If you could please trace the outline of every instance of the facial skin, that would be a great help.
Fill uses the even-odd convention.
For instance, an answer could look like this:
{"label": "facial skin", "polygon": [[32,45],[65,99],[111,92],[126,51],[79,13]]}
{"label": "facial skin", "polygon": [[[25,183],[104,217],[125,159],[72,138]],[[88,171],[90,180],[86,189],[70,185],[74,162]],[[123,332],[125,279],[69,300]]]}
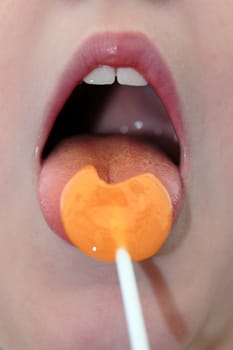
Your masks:
{"label": "facial skin", "polygon": [[232,100],[233,82],[232,60],[233,56],[233,1],[223,0],[220,7],[218,0],[163,1],[129,0],[122,1],[26,0],[1,0],[0,5],[0,144],[1,156],[0,189],[1,197],[0,208],[1,222],[0,245],[0,347],[4,350],[42,350],[127,349],[129,345],[121,298],[114,265],[93,261],[55,235],[46,224],[39,206],[37,192],[39,168],[38,144],[44,112],[62,72],[74,53],[85,39],[96,33],[137,31],[145,35],[160,51],[172,74],[180,100],[184,120],[187,151],[187,158],[182,176],[185,190],[181,209],[172,232],[174,247],[137,266],[136,271],[152,349],[177,350],[223,350],[233,349],[233,342],[231,338],[233,311],[233,237],[232,233],[233,201],[232,191],[233,159],[233,104]]}

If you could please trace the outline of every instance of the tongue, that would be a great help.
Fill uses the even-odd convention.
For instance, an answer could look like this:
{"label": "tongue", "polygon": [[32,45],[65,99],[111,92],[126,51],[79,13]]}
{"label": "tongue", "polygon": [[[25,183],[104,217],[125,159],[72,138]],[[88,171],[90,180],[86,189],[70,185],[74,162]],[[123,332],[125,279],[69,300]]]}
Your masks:
{"label": "tongue", "polygon": [[42,210],[45,218],[51,229],[64,239],[68,240],[64,231],[61,221],[59,209],[59,205],[61,193],[65,185],[68,181],[78,170],[87,165],[93,165],[102,179],[109,183],[116,183],[127,179],[136,175],[148,172],[153,174],[159,178],[166,188],[171,198],[173,206],[173,216],[176,217],[179,202],[181,198],[181,181],[177,167],[160,151],[153,146],[134,137],[117,135],[115,136],[79,136],[64,140],[46,159],[43,164],[39,182],[39,197]]}

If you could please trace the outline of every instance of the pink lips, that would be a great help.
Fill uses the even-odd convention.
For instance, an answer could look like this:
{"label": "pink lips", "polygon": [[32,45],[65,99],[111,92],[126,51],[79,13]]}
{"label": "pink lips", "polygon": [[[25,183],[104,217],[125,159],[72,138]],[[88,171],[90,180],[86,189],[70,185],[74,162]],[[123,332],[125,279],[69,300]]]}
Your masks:
{"label": "pink lips", "polygon": [[99,65],[109,65],[113,67],[132,67],[142,74],[160,98],[164,105],[170,117],[179,140],[181,151],[181,169],[183,165],[184,149],[183,126],[180,109],[179,101],[171,74],[163,59],[158,51],[145,35],[138,33],[104,33],[96,34],[88,38],[74,54],[61,76],[54,94],[51,99],[46,111],[44,124],[41,136],[41,149],[42,149],[54,122],[60,110],[76,85],[82,82],[83,78],[91,71]]}
{"label": "pink lips", "polygon": [[[49,105],[47,110],[46,117],[41,135],[42,149],[45,142],[57,116],[73,90],[83,79],[88,73],[98,66],[103,65],[108,65],[114,67],[131,67],[141,73],[156,93],[161,99],[170,117],[179,140],[181,151],[181,168],[183,163],[183,130],[178,98],[171,75],[161,56],[154,46],[144,35],[137,33],[105,33],[94,35],[85,41],[74,55],[65,70],[60,77],[58,85]],[[69,159],[68,163],[64,166],[65,162],[62,162],[58,159],[63,159],[64,152],[62,150],[59,155],[51,158],[43,164],[40,179],[39,192],[41,206],[47,221],[53,230],[64,238],[64,234],[62,229],[58,211],[58,205],[61,188],[61,184],[65,182],[63,174],[72,166],[73,160]],[[169,181],[165,179],[165,183],[174,183],[174,188],[173,193],[179,193],[179,195],[174,195],[176,204],[176,213],[181,199],[181,185],[177,175],[173,175]],[[69,146],[71,159],[75,153],[74,147]],[[61,179],[57,181],[60,171]],[[165,178],[163,170],[161,176]],[[178,173],[177,169],[173,174]],[[165,159],[163,162],[166,165]]]}

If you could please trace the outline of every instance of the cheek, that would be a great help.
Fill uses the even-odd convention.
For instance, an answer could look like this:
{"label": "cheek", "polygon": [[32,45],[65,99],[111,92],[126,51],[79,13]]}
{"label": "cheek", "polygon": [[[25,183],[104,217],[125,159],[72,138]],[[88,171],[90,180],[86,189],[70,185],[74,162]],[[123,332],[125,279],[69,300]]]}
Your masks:
{"label": "cheek", "polygon": [[[221,226],[229,226],[232,221],[232,213],[233,197],[231,194],[231,190],[233,175],[233,140],[232,136],[233,124],[233,102],[232,98],[233,90],[233,70],[232,68],[233,46],[228,44],[233,41],[232,20],[227,14],[232,17],[223,4],[217,15],[208,1],[202,5],[203,11],[197,16],[198,20],[195,35],[197,39],[197,48],[196,63],[191,71],[195,71],[195,75],[192,75],[191,90],[189,94],[186,113],[191,132],[189,136],[191,141],[191,171],[190,180],[195,191],[193,190],[194,206],[202,219],[205,215],[209,216],[209,228],[214,227],[215,223],[220,222],[219,227],[221,233]],[[223,239],[222,235],[219,235],[218,240]]]}
{"label": "cheek", "polygon": [[210,64],[208,69],[203,70],[204,74],[200,80],[200,87],[202,94],[202,108],[201,125],[199,125],[198,133],[195,138],[194,148],[196,152],[196,158],[200,164],[204,185],[205,183],[204,194],[209,189],[209,197],[213,201],[209,201],[206,210],[211,207],[217,218],[222,215],[222,224],[232,221],[232,213],[233,197],[231,193],[233,174],[233,140],[232,136],[233,124],[233,102],[232,98],[233,86],[233,76],[232,61],[230,56],[222,54],[216,57],[215,64]]}
{"label": "cheek", "polygon": [[35,100],[32,105],[33,98],[32,97],[37,83],[34,77],[36,73],[32,70],[37,70],[38,77],[38,66],[34,68],[34,57],[37,53],[36,48],[38,37],[38,28],[41,28],[41,15],[46,7],[36,0],[29,3],[25,0],[18,1],[16,0],[1,0],[0,5],[0,92],[0,144],[1,156],[5,149],[11,151],[13,142],[16,145],[25,145],[25,151],[27,146],[25,141],[32,132],[29,127],[25,128],[25,125],[28,125],[29,119],[35,118]]}
{"label": "cheek", "polygon": [[199,288],[208,291],[208,304],[215,307],[220,299],[222,297],[222,306],[230,303],[233,286],[231,279],[232,272],[231,269],[233,261],[233,237],[232,233],[233,217],[233,199],[232,190],[233,168],[233,141],[232,137],[233,123],[233,106],[231,92],[233,88],[227,77],[214,80],[214,73],[210,72],[211,78],[206,81],[206,88],[200,90],[203,94],[202,114],[201,115],[202,123],[195,130],[195,134],[192,140],[192,166],[188,189],[188,201],[190,205],[190,224],[188,241],[190,246],[185,246],[190,253],[189,261],[195,264],[195,273],[199,270]]}

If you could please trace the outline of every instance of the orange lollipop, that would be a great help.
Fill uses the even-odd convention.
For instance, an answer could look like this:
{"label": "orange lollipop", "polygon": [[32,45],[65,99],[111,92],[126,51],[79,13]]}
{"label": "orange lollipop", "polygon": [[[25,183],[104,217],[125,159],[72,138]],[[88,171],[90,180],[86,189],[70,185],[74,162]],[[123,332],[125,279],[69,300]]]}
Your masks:
{"label": "orange lollipop", "polygon": [[71,242],[83,252],[94,258],[106,261],[115,262],[117,249],[122,248],[127,250],[133,261],[139,261],[151,257],[157,252],[168,236],[172,222],[172,205],[170,197],[167,191],[160,181],[153,175],[149,173],[141,174],[119,183],[110,184],[100,179],[94,166],[86,166],[75,174],[66,185],[63,190],[60,203],[61,216],[65,231]]}

